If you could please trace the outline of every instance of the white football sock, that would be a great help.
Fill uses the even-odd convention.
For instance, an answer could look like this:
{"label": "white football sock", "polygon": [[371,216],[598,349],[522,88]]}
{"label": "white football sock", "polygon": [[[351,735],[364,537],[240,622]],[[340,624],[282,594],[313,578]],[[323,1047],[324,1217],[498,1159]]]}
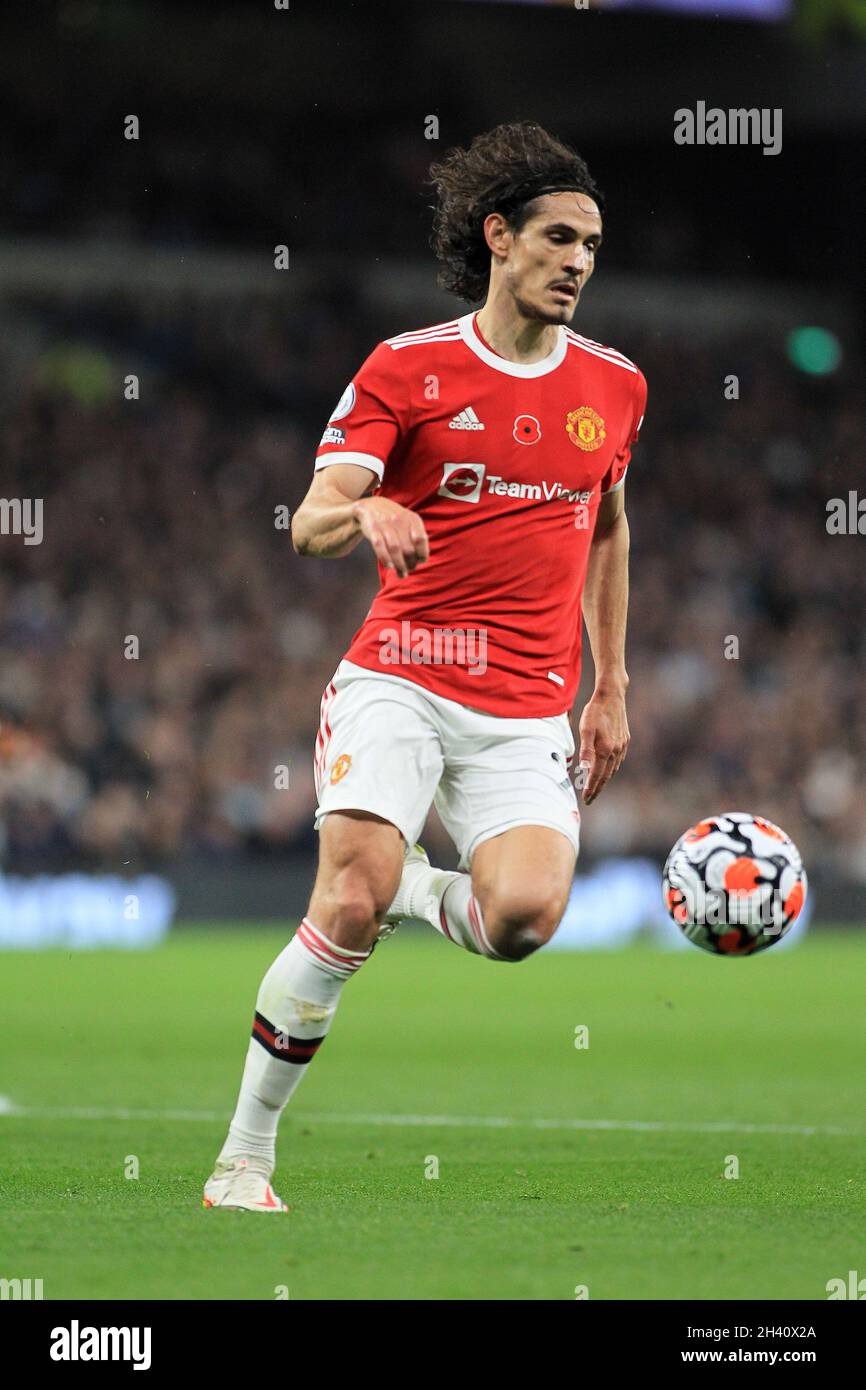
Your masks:
{"label": "white football sock", "polygon": [[411,887],[406,894],[406,915],[427,921],[447,939],[475,954],[480,954],[499,960],[508,959],[495,952],[486,935],[480,906],[473,894],[470,874],[428,867],[413,866]]}
{"label": "white football sock", "polygon": [[362,965],[371,951],[357,952],[338,947],[305,918],[294,937],[272,964],[261,982],[238,1102],[220,1158],[247,1156],[271,1170],[275,1160],[275,1141],[280,1115],[329,1029],[345,982]]}

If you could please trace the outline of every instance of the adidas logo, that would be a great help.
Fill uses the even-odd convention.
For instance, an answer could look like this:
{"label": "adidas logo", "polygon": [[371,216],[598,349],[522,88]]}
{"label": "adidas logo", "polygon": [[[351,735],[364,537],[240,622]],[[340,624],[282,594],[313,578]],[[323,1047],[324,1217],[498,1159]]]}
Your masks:
{"label": "adidas logo", "polygon": [[449,422],[449,429],[470,430],[484,430],[485,426],[478,418],[472,406],[463,409]]}

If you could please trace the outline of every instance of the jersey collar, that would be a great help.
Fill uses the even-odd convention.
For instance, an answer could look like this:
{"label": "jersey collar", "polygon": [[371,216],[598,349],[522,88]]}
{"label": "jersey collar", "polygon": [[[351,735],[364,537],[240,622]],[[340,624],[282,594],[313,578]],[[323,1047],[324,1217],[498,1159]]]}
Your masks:
{"label": "jersey collar", "polygon": [[512,362],[491,351],[479,336],[474,324],[474,312],[457,319],[461,335],[469,348],[485,363],[496,370],[513,377],[530,378],[543,376],[556,369],[565,358],[568,344],[565,328],[560,324],[556,345],[550,354],[537,362],[528,364]]}

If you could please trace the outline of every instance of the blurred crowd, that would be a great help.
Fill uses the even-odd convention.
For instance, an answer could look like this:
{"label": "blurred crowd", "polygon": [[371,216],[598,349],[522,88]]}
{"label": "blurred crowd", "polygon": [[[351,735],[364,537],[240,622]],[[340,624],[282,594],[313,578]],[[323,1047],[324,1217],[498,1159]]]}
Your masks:
{"label": "blurred crowd", "polygon": [[[0,535],[0,868],[24,871],[75,865],[157,867],[187,854],[233,860],[314,847],[312,755],[322,690],[369,606],[377,578],[366,546],[340,561],[299,560],[279,519],[304,496],[318,437],[343,388],[378,339],[417,323],[372,322],[337,286],[298,312],[267,299],[224,306],[151,296],[146,305],[108,298],[16,307],[28,335],[4,334],[0,431],[4,496],[44,498],[44,542]],[[584,852],[664,854],[687,825],[714,811],[746,808],[782,824],[800,845],[808,863],[866,883],[866,627],[866,576],[860,536],[827,534],[827,502],[858,486],[866,406],[852,361],[829,378],[805,377],[786,361],[783,344],[752,337],[711,344],[624,332],[612,342],[640,363],[649,381],[649,407],[626,487],[632,542],[628,659],[631,748],[621,773],[583,817]],[[449,845],[434,816],[426,837],[435,856],[447,858]],[[123,399],[123,380],[132,371],[140,377],[140,399]],[[726,399],[725,377],[738,376],[739,399]],[[581,699],[592,689],[588,654]]]}

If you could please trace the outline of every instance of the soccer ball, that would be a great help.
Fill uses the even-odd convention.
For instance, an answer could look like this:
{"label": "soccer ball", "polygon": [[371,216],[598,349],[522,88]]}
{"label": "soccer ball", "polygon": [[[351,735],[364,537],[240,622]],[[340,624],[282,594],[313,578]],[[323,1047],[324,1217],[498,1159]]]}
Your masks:
{"label": "soccer ball", "polygon": [[685,832],[672,848],[663,871],[664,902],[671,917],[689,940],[703,949],[721,955],[743,955],[765,950],[785,936],[803,907],[808,885],[800,853],[790,838],[781,829],[764,818],[741,812],[731,812],[706,818]]}

